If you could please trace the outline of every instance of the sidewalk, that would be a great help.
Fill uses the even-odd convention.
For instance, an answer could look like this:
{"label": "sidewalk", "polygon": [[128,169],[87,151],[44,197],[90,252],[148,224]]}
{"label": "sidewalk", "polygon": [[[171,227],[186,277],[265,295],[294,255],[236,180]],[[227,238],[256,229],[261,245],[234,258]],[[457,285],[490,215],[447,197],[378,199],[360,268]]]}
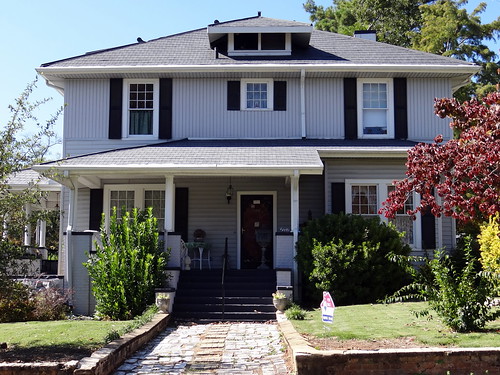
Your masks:
{"label": "sidewalk", "polygon": [[177,327],[169,327],[144,347],[135,353],[118,368],[114,375],[151,374],[182,374],[186,373],[207,374],[237,374],[282,375],[290,373],[285,364],[284,345],[280,339],[280,335],[276,323],[217,323],[204,325],[181,325]]}

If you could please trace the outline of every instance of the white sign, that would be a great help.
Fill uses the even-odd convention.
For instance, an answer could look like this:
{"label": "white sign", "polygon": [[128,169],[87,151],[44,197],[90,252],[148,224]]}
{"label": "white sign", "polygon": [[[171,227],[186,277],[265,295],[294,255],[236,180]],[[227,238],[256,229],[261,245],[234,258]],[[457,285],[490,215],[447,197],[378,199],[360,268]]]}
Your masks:
{"label": "white sign", "polygon": [[322,313],[322,321],[325,323],[333,323],[333,319],[335,306],[332,298],[329,292],[323,292],[323,299],[320,305],[320,306]]}

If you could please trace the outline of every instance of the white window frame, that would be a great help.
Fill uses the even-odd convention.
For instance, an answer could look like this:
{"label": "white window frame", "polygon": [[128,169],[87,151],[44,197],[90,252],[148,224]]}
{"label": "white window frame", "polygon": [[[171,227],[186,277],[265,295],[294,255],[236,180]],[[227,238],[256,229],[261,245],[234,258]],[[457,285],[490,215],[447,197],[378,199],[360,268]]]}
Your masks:
{"label": "white window frame", "polygon": [[[345,179],[345,195],[346,213],[352,214],[352,186],[370,186],[377,185],[377,214],[383,222],[387,223],[390,221],[384,215],[378,214],[378,210],[382,207],[382,202],[388,198],[389,186],[393,185],[393,180],[387,179]],[[419,212],[416,216],[416,220],[413,221],[413,243],[409,243],[410,247],[417,249],[422,249],[421,226],[421,216]],[[420,198],[418,194],[413,193],[413,204],[416,208],[420,203]],[[364,216],[375,216],[373,215],[361,215]]]}
{"label": "white window frame", "polygon": [[[157,190],[164,191],[166,196],[165,188],[165,184],[154,184],[138,185],[116,184],[104,185],[104,191],[103,208],[105,215],[105,227],[109,229],[109,217],[111,212],[111,208],[110,204],[111,200],[111,191],[134,191],[134,207],[140,210],[144,210],[145,190]],[[167,203],[165,197],[165,205]],[[164,230],[160,227],[160,231]],[[167,220],[164,217],[163,220]]]}
{"label": "white window frame", "polygon": [[281,50],[262,50],[262,34],[272,33],[270,29],[269,31],[255,32],[251,32],[257,34],[258,34],[258,50],[234,50],[234,33],[228,33],[228,56],[261,56],[263,55],[268,56],[284,56],[291,55],[292,49],[291,37],[291,33],[285,33],[285,49]]}
{"label": "white window frame", "polygon": [[[123,139],[134,140],[143,140],[158,139],[159,133],[159,79],[124,79],[123,88],[122,111],[122,129]],[[130,113],[129,103],[130,95],[130,84],[153,84],[153,133],[146,135],[135,135],[129,133]]]}
{"label": "white window frame", "polygon": [[[387,78],[388,79],[380,78],[375,78],[371,79],[357,79],[357,98],[358,138],[371,139],[393,139],[395,135],[394,124],[394,102],[393,79]],[[363,98],[363,83],[382,83],[386,84],[387,90],[387,103],[386,116],[387,134],[364,134],[364,124],[363,119],[364,115]]]}
{"label": "white window frame", "polygon": [[[274,83],[273,79],[242,79],[240,84],[241,100],[240,106],[241,110],[248,111],[273,111],[274,103],[273,101],[274,97]],[[257,83],[261,84],[263,83],[267,84],[267,108],[247,108],[247,83]]]}

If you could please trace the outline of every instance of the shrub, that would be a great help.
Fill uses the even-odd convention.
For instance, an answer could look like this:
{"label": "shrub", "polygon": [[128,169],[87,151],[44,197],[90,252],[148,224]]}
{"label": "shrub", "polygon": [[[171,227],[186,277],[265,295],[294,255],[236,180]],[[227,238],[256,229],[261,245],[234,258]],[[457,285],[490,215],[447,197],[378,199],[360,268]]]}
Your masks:
{"label": "shrub", "polygon": [[306,311],[304,310],[299,306],[295,304],[291,304],[285,312],[285,315],[287,319],[292,320],[304,320],[306,315]]}
{"label": "shrub", "polygon": [[367,219],[357,215],[331,214],[311,221],[304,227],[297,244],[297,260],[303,275],[303,299],[307,302],[317,304],[321,301],[322,289],[331,292],[338,304],[350,304],[375,302],[380,299],[395,292],[409,281],[405,268],[389,260],[396,255],[409,255],[411,248],[402,242],[402,235],[390,224],[381,223],[378,217]]}
{"label": "shrub", "polygon": [[101,229],[101,240],[102,244],[96,243],[97,253],[89,256],[88,262],[84,263],[92,279],[92,288],[96,301],[96,309],[98,314],[115,320],[127,320],[142,313],[146,306],[154,302],[154,289],[163,285],[165,278],[164,268],[168,260],[168,254],[164,252],[158,238],[157,220],[152,214],[151,207],[141,214],[136,208],[131,213],[125,212],[120,219],[117,215],[116,208],[114,208],[110,220],[109,235],[102,224]]}
{"label": "shrub", "polygon": [[0,290],[0,323],[26,321],[33,319],[33,312],[35,308],[35,301],[32,297],[32,290],[27,286],[20,282],[12,281],[5,282]]}
{"label": "shrub", "polygon": [[500,273],[500,215],[498,212],[496,215],[489,218],[489,222],[481,226],[481,232],[478,238],[481,256],[480,260],[485,270],[495,273]]}
{"label": "shrub", "polygon": [[[409,269],[413,274],[415,281],[401,289],[385,301],[392,302],[419,299],[427,300],[431,309],[435,311],[445,325],[457,332],[463,332],[476,331],[482,329],[488,321],[494,320],[500,316],[500,310],[494,310],[492,302],[495,286],[495,280],[494,275],[482,271],[478,260],[472,256],[471,244],[473,239],[469,238],[465,240],[464,255],[466,262],[463,267],[457,266],[449,255],[437,250],[433,259],[427,261],[422,269]],[[429,315],[430,310],[423,310],[415,314],[424,316]]]}
{"label": "shrub", "polygon": [[41,321],[56,320],[65,319],[70,311],[68,303],[71,293],[66,290],[54,288],[42,288],[35,292],[33,298],[35,302],[35,308],[33,312],[33,319]]}

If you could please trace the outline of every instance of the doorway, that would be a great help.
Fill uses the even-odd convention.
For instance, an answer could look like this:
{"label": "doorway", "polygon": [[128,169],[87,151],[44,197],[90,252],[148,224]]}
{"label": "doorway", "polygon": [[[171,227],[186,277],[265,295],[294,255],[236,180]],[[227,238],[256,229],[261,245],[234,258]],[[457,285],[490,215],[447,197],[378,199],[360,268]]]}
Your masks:
{"label": "doorway", "polygon": [[248,194],[242,193],[240,196],[240,212],[239,216],[240,236],[240,269],[273,269],[273,264],[274,242],[275,194],[263,193]]}

